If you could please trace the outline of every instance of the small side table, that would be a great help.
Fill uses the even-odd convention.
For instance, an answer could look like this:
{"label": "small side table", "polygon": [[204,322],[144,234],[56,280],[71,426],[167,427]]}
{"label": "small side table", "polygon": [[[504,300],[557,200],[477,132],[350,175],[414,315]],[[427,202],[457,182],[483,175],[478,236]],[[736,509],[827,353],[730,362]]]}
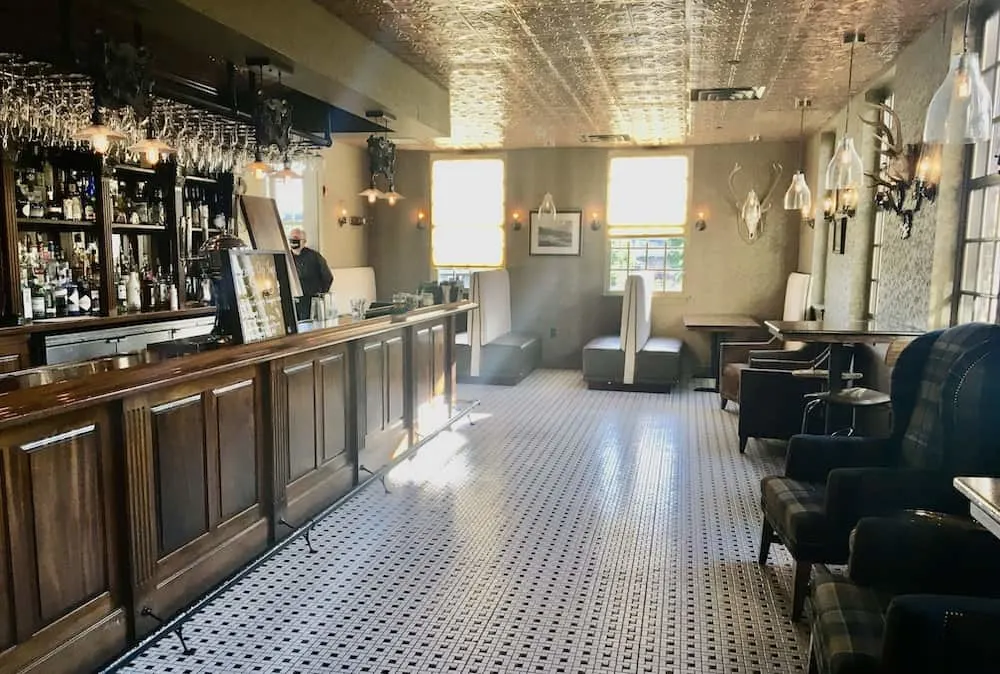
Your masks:
{"label": "small side table", "polygon": [[690,330],[709,333],[711,338],[711,358],[710,363],[713,385],[709,387],[698,387],[696,391],[713,392],[718,392],[718,385],[720,350],[720,346],[723,336],[735,330],[749,330],[761,328],[761,323],[749,315],[731,314],[698,314],[696,315],[684,315],[683,320],[685,327]]}

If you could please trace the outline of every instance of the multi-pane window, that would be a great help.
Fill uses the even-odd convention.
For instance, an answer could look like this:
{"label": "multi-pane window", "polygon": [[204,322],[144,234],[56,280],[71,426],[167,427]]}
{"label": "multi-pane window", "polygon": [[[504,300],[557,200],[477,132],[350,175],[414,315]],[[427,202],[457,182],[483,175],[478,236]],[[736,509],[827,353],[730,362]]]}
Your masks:
{"label": "multi-pane window", "polygon": [[[881,270],[883,246],[888,212],[882,209],[875,209],[873,236],[870,266],[868,314],[869,319],[876,318],[878,306],[879,292],[879,285]],[[894,106],[894,98],[891,94],[883,101],[888,109],[882,113],[882,121],[888,128],[892,128],[891,110]],[[889,167],[889,157],[882,152],[878,153],[878,168],[880,176],[885,178]],[[881,144],[880,151],[888,150],[888,140],[883,138]]]}
{"label": "multi-pane window", "polygon": [[471,268],[480,269],[503,267],[504,260],[504,161],[498,158],[479,158],[475,159],[441,159],[432,161],[431,212],[432,265],[439,268]]}
{"label": "multi-pane window", "polygon": [[683,288],[685,241],[689,186],[689,158],[682,154],[656,154],[652,155],[612,157],[609,164],[607,214],[609,243],[606,288],[610,292],[623,292],[627,275],[637,271],[649,271],[653,274],[655,290],[661,292],[680,292]]}
{"label": "multi-pane window", "polygon": [[[961,242],[961,267],[958,282],[958,299],[954,319],[959,323],[978,321],[995,322],[998,318],[998,289],[1000,285],[1000,228],[997,223],[1000,218],[1000,182],[995,155],[1000,153],[1000,116],[993,119],[992,141],[977,144],[973,153],[966,219]],[[997,52],[1000,29],[1000,14],[994,13],[986,22],[983,33],[983,76],[996,102],[1000,95],[997,79],[1000,74],[1000,57]]]}
{"label": "multi-pane window", "polygon": [[[318,208],[312,201],[318,178],[316,172],[304,162],[295,162],[290,167],[298,174],[299,178],[287,178],[271,175],[267,176],[265,184],[266,195],[274,199],[286,234],[293,228],[301,228],[306,234],[310,246],[319,249],[318,235],[319,231],[317,214]],[[276,171],[281,169],[282,165],[278,164],[271,167]]]}

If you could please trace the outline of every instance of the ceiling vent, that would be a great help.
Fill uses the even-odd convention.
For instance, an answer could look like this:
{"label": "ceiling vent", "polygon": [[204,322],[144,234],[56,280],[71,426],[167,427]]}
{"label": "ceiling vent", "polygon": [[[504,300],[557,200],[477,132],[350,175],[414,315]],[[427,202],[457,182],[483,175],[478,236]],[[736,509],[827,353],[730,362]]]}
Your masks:
{"label": "ceiling vent", "polygon": [[752,101],[759,100],[763,97],[766,87],[763,86],[759,87],[728,87],[718,88],[696,89],[691,89],[691,100],[696,102],[729,101]]}
{"label": "ceiling vent", "polygon": [[583,143],[626,143],[631,142],[631,137],[626,134],[584,134],[580,136],[580,141]]}

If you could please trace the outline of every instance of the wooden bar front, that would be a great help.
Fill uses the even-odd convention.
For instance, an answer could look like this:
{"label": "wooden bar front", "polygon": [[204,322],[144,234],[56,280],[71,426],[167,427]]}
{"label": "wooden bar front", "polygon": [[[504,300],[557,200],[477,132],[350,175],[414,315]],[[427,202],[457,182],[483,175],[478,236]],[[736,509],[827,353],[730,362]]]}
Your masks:
{"label": "wooden bar front", "polygon": [[[453,414],[455,398],[453,343],[456,317],[475,305],[460,303],[411,312],[404,320],[379,319],[351,322],[260,344],[238,346],[0,395],[0,671],[85,672],[104,664],[180,610],[330,504],[351,492]],[[14,370],[18,361],[0,358],[0,372]]]}

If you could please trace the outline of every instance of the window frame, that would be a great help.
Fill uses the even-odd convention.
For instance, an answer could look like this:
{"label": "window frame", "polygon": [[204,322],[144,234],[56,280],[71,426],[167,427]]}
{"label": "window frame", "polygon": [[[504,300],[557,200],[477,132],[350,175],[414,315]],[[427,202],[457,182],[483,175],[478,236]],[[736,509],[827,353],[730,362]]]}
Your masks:
{"label": "window frame", "polygon": [[[1000,206],[997,210],[993,237],[969,236],[971,208],[974,192],[981,191],[984,196],[991,187],[1000,191],[1000,165],[993,156],[995,151],[1000,151],[1000,115],[996,106],[1000,98],[1000,89],[995,78],[1000,77],[1000,9],[992,5],[981,17],[975,41],[980,54],[985,58],[985,39],[989,22],[995,20],[993,34],[996,55],[991,63],[982,62],[983,73],[989,75],[991,79],[984,78],[991,92],[994,109],[992,121],[992,140],[967,146],[964,153],[964,187],[961,194],[961,218],[958,230],[955,272],[954,277],[954,297],[951,308],[951,325],[959,324],[963,298],[972,298],[973,306],[977,300],[985,300],[993,304],[992,314],[987,319],[994,323],[1000,323],[1000,275],[997,271],[1000,260]],[[975,288],[967,291],[964,287],[966,259],[971,244],[993,243],[994,247],[994,277],[992,281],[992,292],[982,292]],[[979,170],[980,152],[987,152],[984,176],[975,176]],[[980,234],[985,223],[981,214],[978,224]],[[977,277],[981,261],[981,257],[977,264]]]}
{"label": "window frame", "polygon": [[[438,269],[448,270],[466,269],[470,272],[506,269],[508,260],[507,209],[508,166],[507,154],[503,152],[475,153],[476,154],[436,152],[429,153],[427,166],[429,181],[428,190],[429,194],[428,203],[429,266],[434,277],[438,278]],[[453,265],[439,266],[435,264],[433,239],[434,225],[433,187],[434,165],[435,161],[480,161],[482,160],[500,160],[503,165],[501,190],[502,198],[502,216],[498,228],[501,232],[501,261],[499,265],[487,267],[471,265],[467,266]]]}
{"label": "window frame", "polygon": [[[883,266],[883,256],[885,244],[886,230],[889,223],[889,212],[880,208],[874,208],[871,253],[869,257],[867,315],[869,320],[875,320],[877,316]],[[881,148],[876,148],[876,166],[883,177],[890,165],[885,155],[879,154],[879,150],[888,148],[884,141]],[[881,97],[882,103],[888,106],[891,110],[895,111],[895,91],[885,91]],[[889,123],[889,115],[884,112],[882,122]]]}
{"label": "window frame", "polygon": [[675,233],[652,235],[648,234],[622,235],[613,236],[611,232],[615,225],[608,220],[604,224],[604,253],[602,268],[603,277],[602,284],[603,295],[615,297],[623,295],[623,291],[610,290],[612,241],[616,239],[659,239],[682,238],[685,259],[680,290],[654,290],[653,296],[680,298],[685,296],[687,275],[687,256],[690,250],[690,226],[693,198],[694,174],[694,151],[690,148],[656,148],[645,150],[613,150],[608,153],[606,164],[605,187],[605,212],[610,213],[610,197],[611,161],[617,158],[635,158],[677,156],[685,157],[687,165],[687,188],[685,198],[685,222],[678,224],[661,225],[665,227],[675,227],[681,230]]}

